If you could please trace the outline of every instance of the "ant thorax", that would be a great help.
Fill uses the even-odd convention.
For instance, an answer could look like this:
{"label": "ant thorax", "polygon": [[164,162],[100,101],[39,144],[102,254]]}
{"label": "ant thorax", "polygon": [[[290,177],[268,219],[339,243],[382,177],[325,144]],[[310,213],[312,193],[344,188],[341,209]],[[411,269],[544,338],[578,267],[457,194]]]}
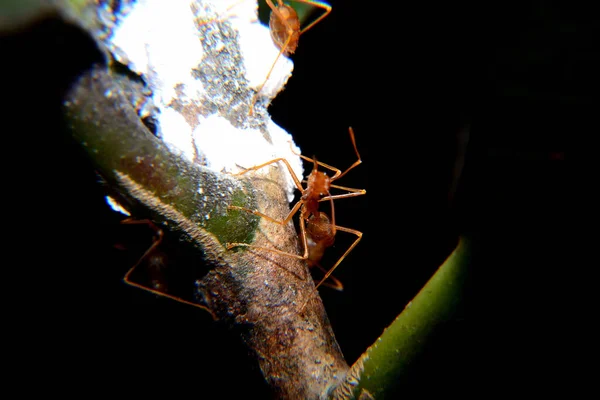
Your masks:
{"label": "ant thorax", "polygon": [[313,212],[312,207],[313,202],[315,211],[318,209],[318,203],[321,198],[330,195],[329,191],[331,184],[331,180],[326,173],[314,169],[309,175],[307,179],[307,186],[301,198],[306,202],[306,207],[310,209],[311,213]]}

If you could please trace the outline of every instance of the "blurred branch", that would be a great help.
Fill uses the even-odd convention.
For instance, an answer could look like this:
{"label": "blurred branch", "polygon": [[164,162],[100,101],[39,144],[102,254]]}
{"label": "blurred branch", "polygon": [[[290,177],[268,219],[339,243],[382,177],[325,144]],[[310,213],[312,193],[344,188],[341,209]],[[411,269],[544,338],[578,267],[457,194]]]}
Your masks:
{"label": "blurred branch", "polygon": [[452,319],[462,299],[470,262],[472,242],[468,237],[462,236],[457,247],[404,310],[365,353],[353,364],[344,384],[337,388],[333,398],[359,398],[363,399],[378,398],[400,391],[408,376],[411,366],[428,343],[431,336],[441,324]]}

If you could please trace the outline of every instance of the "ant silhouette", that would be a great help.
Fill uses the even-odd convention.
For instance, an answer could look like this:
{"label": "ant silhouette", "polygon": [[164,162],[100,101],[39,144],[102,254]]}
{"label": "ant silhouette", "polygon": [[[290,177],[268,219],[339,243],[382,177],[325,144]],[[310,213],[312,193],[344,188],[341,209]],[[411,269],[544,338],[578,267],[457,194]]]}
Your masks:
{"label": "ant silhouette", "polygon": [[[123,281],[127,284],[162,297],[168,298],[184,304],[190,305],[207,311],[216,319],[211,310],[205,306],[170,293],[171,289],[165,279],[164,273],[165,266],[168,262],[165,254],[158,250],[164,238],[164,231],[149,219],[141,219],[139,220],[129,217],[121,221],[122,224],[137,224],[146,225],[153,231],[154,235],[150,247],[140,256],[138,260],[127,272],[123,277]],[[141,266],[142,262],[147,263],[145,271],[149,276],[147,285],[136,282],[133,278],[133,273]]]}
{"label": "ant silhouette", "polygon": [[[343,172],[337,168],[318,161],[315,156],[311,159],[303,155],[297,153],[302,159],[313,162],[313,169],[306,180],[301,182],[285,158],[278,158],[247,169],[234,175],[242,175],[248,172],[282,161],[288,170],[301,194],[301,196],[284,220],[278,220],[258,211],[238,206],[231,206],[227,208],[246,211],[281,225],[286,225],[300,209],[299,228],[304,250],[303,255],[291,253],[272,248],[260,247],[245,243],[226,243],[227,249],[244,246],[269,251],[307,261],[309,267],[316,266],[324,271],[326,270],[319,264],[326,249],[332,246],[338,230],[354,234],[358,237],[354,242],[330,269],[316,286],[317,288],[326,281],[341,262],[358,243],[362,237],[362,233],[356,230],[335,225],[334,199],[339,199],[353,197],[366,194],[366,190],[346,187],[333,184],[333,182],[341,178],[362,162],[357,148],[353,129],[349,126],[349,133],[357,158],[355,162]],[[329,201],[331,209],[331,218],[324,212],[319,210],[319,204],[323,201]],[[330,190],[332,188],[344,190],[349,193],[331,195]],[[334,175],[330,177],[318,168],[319,166],[334,171]],[[334,282],[333,286],[340,291],[343,287],[337,279],[333,278]],[[306,182],[306,187],[302,187],[302,182]]]}

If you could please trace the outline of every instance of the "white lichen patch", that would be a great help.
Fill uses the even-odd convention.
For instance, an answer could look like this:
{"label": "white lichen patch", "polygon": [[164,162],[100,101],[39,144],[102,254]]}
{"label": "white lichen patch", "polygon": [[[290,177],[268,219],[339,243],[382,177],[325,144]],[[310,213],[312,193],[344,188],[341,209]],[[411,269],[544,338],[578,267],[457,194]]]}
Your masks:
{"label": "white lichen patch", "polygon": [[[286,57],[278,55],[280,51],[272,41],[268,28],[260,23],[257,16],[258,7],[256,0],[136,0],[122,3],[121,13],[113,18],[116,22],[105,39],[107,45],[117,60],[142,76],[152,94],[148,102],[156,108],[154,116],[157,133],[174,152],[182,154],[191,162],[198,162],[219,172],[237,173],[240,166],[248,168],[279,157],[286,158],[300,180],[303,172],[301,159],[290,149],[291,136],[275,124],[264,111],[270,101],[283,88],[293,69],[293,63]],[[296,187],[293,180],[289,177],[288,196],[292,202]],[[257,89],[263,86],[253,105]],[[270,79],[264,83],[270,70]],[[300,153],[299,149],[293,145],[295,152]]]}
{"label": "white lichen patch", "polygon": [[[212,155],[206,158],[208,167],[221,172],[230,173],[237,173],[254,166],[262,164],[277,158],[285,158],[293,169],[296,176],[301,180],[303,171],[301,159],[295,154],[300,152],[299,148],[293,143],[291,135],[269,120],[268,129],[272,143],[267,142],[259,129],[237,129],[228,121],[216,115],[212,115],[207,118],[203,119],[193,133],[193,139],[198,152]],[[290,203],[294,198],[295,183],[284,165],[280,165],[286,172],[288,190],[288,198]],[[267,173],[269,167],[257,169],[256,173]]]}
{"label": "white lichen patch", "polygon": [[189,79],[191,69],[201,62],[203,55],[203,49],[199,35],[194,22],[194,16],[191,9],[189,0],[172,0],[168,1],[154,0],[137,0],[114,30],[110,40],[118,52],[114,54],[127,57],[122,62],[128,65],[130,69],[140,74],[147,80],[153,91],[154,100],[157,105],[167,105],[175,95],[175,87],[180,83]]}
{"label": "white lichen patch", "polygon": [[161,137],[174,153],[175,152],[182,155],[187,159],[192,162],[195,160],[196,154],[194,150],[192,135],[192,128],[181,113],[171,108],[164,108],[161,112],[160,119],[161,129],[160,127]]}

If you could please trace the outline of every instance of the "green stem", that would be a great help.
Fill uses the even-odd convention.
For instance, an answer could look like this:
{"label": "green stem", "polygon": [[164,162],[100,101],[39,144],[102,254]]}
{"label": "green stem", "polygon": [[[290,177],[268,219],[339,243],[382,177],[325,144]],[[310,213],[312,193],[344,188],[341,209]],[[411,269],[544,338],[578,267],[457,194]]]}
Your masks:
{"label": "green stem", "polygon": [[403,383],[413,363],[429,341],[428,339],[440,324],[451,319],[461,301],[469,265],[471,248],[470,238],[462,236],[456,248],[410,303],[378,339],[359,359],[352,367],[344,384],[334,392],[334,398],[366,398],[370,395],[376,398],[382,398]]}

